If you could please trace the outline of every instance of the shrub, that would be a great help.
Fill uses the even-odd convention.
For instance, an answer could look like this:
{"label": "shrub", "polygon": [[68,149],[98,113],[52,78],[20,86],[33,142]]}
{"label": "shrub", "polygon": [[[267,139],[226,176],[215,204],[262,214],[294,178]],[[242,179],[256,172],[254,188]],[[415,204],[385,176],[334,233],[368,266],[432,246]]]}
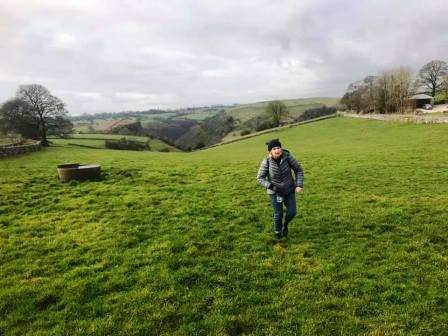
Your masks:
{"label": "shrub", "polygon": [[240,135],[242,136],[247,135],[251,133],[251,130],[249,129],[245,129],[241,131]]}
{"label": "shrub", "polygon": [[196,145],[195,145],[194,149],[201,149],[205,147],[207,145],[201,140],[200,139]]}
{"label": "shrub", "polygon": [[328,107],[324,105],[325,106],[323,106],[319,108],[315,108],[306,110],[297,118],[296,117],[296,121],[304,121],[313,119],[336,113],[336,107]]}
{"label": "shrub", "polygon": [[267,120],[263,121],[261,121],[261,122],[257,124],[255,129],[256,131],[260,131],[268,129],[275,127],[275,126],[271,121]]}
{"label": "shrub", "polygon": [[127,150],[150,150],[150,146],[146,143],[144,143],[127,139],[125,137],[118,140],[106,140],[105,144],[106,148],[110,149]]}

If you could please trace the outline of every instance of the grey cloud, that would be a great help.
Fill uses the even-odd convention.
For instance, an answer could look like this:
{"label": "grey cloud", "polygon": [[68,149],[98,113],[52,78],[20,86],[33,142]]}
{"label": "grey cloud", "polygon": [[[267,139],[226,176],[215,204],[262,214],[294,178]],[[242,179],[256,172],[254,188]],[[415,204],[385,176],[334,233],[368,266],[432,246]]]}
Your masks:
{"label": "grey cloud", "polygon": [[299,1],[290,0],[268,1],[182,1],[178,0],[150,1],[48,1],[3,0],[0,6],[0,53],[0,101],[13,95],[20,84],[34,82],[45,85],[66,102],[71,113],[116,111],[160,107],[172,107],[313,96],[341,96],[350,82],[398,66],[409,66],[415,71],[431,59],[446,59],[447,42],[442,33],[448,26],[443,2],[439,0],[428,1],[423,4],[419,1]]}

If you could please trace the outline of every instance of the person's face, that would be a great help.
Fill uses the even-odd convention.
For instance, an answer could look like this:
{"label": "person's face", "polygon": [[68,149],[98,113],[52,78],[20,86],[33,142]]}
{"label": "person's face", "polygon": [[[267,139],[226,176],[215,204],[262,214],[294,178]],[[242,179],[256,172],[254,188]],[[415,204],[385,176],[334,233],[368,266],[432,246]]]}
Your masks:
{"label": "person's face", "polygon": [[275,159],[278,159],[282,154],[282,148],[277,146],[277,147],[272,148],[270,152],[271,156]]}

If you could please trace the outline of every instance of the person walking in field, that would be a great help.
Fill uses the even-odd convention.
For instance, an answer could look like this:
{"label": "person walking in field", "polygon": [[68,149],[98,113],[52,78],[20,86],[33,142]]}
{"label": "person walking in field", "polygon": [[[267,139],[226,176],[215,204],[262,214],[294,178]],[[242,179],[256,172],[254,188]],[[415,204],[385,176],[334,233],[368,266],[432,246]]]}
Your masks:
{"label": "person walking in field", "polygon": [[[287,150],[283,149],[279,139],[274,139],[266,143],[268,148],[269,156],[262,161],[258,171],[257,179],[260,185],[266,188],[267,192],[270,197],[274,212],[274,224],[275,238],[287,237],[288,233],[288,226],[290,222],[296,215],[296,200],[295,193],[299,193],[303,192],[303,171],[300,164]],[[283,221],[283,206],[286,206],[286,214]],[[295,180],[293,176],[292,171],[295,173]]]}

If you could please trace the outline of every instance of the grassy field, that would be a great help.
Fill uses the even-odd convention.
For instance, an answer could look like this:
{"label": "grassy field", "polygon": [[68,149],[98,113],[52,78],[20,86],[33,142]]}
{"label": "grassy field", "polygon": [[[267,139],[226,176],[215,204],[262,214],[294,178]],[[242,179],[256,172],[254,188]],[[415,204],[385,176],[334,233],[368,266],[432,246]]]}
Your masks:
{"label": "grassy field", "polygon": [[100,119],[96,119],[89,121],[84,120],[74,121],[74,128],[75,132],[81,132],[86,133],[91,132],[90,128],[95,131],[103,132],[105,131],[109,131],[113,125],[124,124],[133,122],[137,119],[133,118],[123,118],[120,117],[116,118]]}
{"label": "grassy field", "polygon": [[[0,334],[11,335],[368,335],[446,335],[448,320],[448,179],[448,125],[397,123],[341,118],[333,118],[202,151],[190,153],[137,152],[55,147],[27,155],[0,160]],[[265,192],[255,181],[259,163],[266,154],[264,142],[276,135],[301,162],[305,172],[305,193],[298,196],[298,217],[291,223],[289,239],[275,242],[272,232],[272,212]],[[58,182],[56,164],[73,161],[101,164],[105,178],[95,182]]]}
{"label": "grassy field", "polygon": [[178,116],[176,119],[188,119],[202,121],[208,118],[215,116],[218,113],[215,111],[204,111],[196,113],[191,113],[183,115]]}
{"label": "grassy field", "polygon": [[129,140],[147,143],[149,140],[149,145],[152,151],[159,151],[167,149],[170,151],[181,151],[174,147],[169,145],[162,141],[158,139],[151,139],[147,137],[137,136],[128,136],[113,134],[74,134],[69,138],[65,139],[57,138],[50,138],[54,146],[66,146],[90,147],[100,149],[105,149],[105,140],[118,140],[124,137]]}
{"label": "grassy field", "polygon": [[[306,98],[302,99],[283,100],[286,106],[291,117],[296,117],[308,109],[320,107],[324,105],[330,106],[335,105],[339,102],[339,98]],[[227,108],[226,113],[243,122],[260,115],[264,114],[269,101],[265,102],[260,102],[251,104],[247,104],[228,109]]]}
{"label": "grassy field", "polygon": [[433,116],[437,117],[441,116],[445,117],[448,116],[448,108],[447,110],[440,112],[428,112],[426,111],[422,114],[425,115]]}

